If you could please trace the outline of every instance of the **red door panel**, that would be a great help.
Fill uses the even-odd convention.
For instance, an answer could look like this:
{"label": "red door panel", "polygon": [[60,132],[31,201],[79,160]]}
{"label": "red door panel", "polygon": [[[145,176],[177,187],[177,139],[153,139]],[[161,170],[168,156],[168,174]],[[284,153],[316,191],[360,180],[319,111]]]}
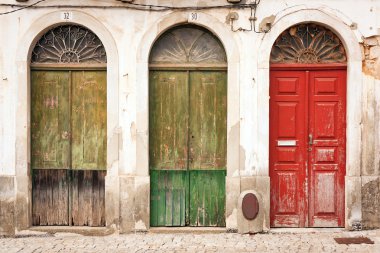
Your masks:
{"label": "red door panel", "polygon": [[281,227],[286,226],[303,227],[305,224],[305,198],[303,189],[305,178],[305,143],[305,102],[303,98],[305,93],[305,87],[304,85],[306,76],[304,72],[300,71],[295,72],[281,71],[271,71],[270,102],[270,167],[271,189],[271,226]]}
{"label": "red door panel", "polygon": [[344,226],[344,187],[345,165],[345,130],[346,122],[345,118],[346,112],[346,70],[330,70],[328,71],[316,71],[310,72],[309,113],[309,133],[312,139],[311,150],[309,160],[310,176],[309,193],[310,191],[309,214],[309,226],[314,227],[339,227]]}
{"label": "red door panel", "polygon": [[345,165],[345,146],[346,70],[288,71],[272,70],[270,78],[270,153],[269,157],[271,185],[271,226],[278,227],[337,227],[344,226],[344,187]]}

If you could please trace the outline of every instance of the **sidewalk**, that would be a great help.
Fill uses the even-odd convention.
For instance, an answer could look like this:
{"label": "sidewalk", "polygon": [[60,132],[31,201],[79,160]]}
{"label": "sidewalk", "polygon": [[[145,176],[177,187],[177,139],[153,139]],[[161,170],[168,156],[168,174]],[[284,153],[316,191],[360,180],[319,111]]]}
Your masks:
{"label": "sidewalk", "polygon": [[[123,252],[131,253],[136,252],[274,252],[278,253],[287,252],[366,252],[380,252],[380,230],[374,230],[350,232],[342,230],[330,229],[292,229],[275,229],[266,234],[244,235],[233,233],[149,233],[124,234],[120,235],[114,234],[103,236],[87,236],[71,233],[58,233],[52,234],[43,232],[23,231],[14,238],[0,238],[0,252],[10,253],[17,252]],[[367,237],[372,240],[374,244],[339,244],[333,239],[340,237],[362,237]]]}

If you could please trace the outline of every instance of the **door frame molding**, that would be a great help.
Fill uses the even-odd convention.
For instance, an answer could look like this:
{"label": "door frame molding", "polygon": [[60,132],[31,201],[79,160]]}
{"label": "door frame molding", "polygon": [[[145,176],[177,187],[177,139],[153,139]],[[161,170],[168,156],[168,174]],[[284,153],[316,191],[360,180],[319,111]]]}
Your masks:
{"label": "door frame molding", "polygon": [[[236,212],[238,207],[237,199],[240,194],[240,169],[241,165],[240,148],[240,70],[239,68],[240,64],[239,48],[234,38],[237,35],[229,29],[230,28],[216,18],[204,12],[199,11],[199,18],[196,20],[189,20],[189,12],[172,13],[159,18],[145,33],[137,50],[136,59],[136,75],[145,77],[139,80],[139,85],[136,86],[136,140],[134,144],[136,158],[133,165],[135,172],[136,178],[140,177],[148,189],[146,192],[149,196],[149,186],[150,182],[149,175],[149,124],[148,120],[149,110],[148,106],[149,68],[149,58],[151,49],[155,42],[161,35],[172,27],[191,24],[205,28],[216,36],[222,44],[227,55],[227,159],[226,194],[226,229],[236,229],[236,220],[237,216]],[[149,228],[149,219],[150,215],[149,198],[143,203],[148,207],[144,214],[144,221],[146,228]]]}
{"label": "door frame molding", "polygon": [[119,103],[119,85],[118,50],[113,36],[107,28],[98,20],[94,17],[81,11],[76,10],[72,10],[74,19],[70,22],[66,22],[61,19],[61,10],[57,10],[40,16],[25,29],[17,46],[17,51],[15,62],[18,70],[15,82],[18,85],[15,87],[18,101],[15,111],[15,137],[16,135],[14,150],[15,157],[16,203],[15,225],[18,230],[26,229],[32,225],[32,206],[30,162],[30,119],[31,115],[30,90],[30,75],[31,65],[30,61],[33,48],[38,39],[51,28],[61,25],[70,24],[74,24],[84,26],[96,34],[104,45],[107,55],[107,63],[106,67],[107,71],[107,175],[105,179],[105,205],[106,225],[109,226],[118,222],[119,218],[119,209],[114,207],[119,206],[118,187],[114,187],[118,185],[118,165],[119,155],[118,149],[119,147],[119,117],[118,113]]}
{"label": "door frame molding", "polygon": [[360,39],[360,35],[358,31],[353,31],[348,25],[351,21],[339,16],[332,10],[327,7],[323,7],[323,11],[316,8],[311,4],[306,4],[301,6],[291,7],[283,11],[276,19],[270,32],[262,35],[262,41],[259,47],[260,57],[258,63],[258,77],[259,81],[258,95],[258,113],[257,118],[261,119],[258,130],[262,140],[260,144],[262,148],[257,150],[258,166],[263,170],[259,173],[269,176],[269,93],[270,55],[272,46],[279,35],[288,28],[299,23],[312,22],[323,25],[333,31],[341,40],[346,50],[347,58],[347,84],[346,89],[347,93],[346,116],[346,162],[345,193],[345,228],[350,229],[358,223],[361,223],[361,176],[360,178],[362,145],[361,136],[361,123],[362,113],[361,109],[362,95],[362,59],[360,46],[358,42]]}

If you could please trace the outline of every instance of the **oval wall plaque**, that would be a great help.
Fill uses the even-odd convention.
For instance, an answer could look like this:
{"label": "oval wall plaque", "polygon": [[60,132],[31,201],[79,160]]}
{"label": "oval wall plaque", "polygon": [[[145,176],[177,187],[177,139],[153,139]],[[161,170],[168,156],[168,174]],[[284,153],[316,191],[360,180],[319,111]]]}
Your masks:
{"label": "oval wall plaque", "polygon": [[248,193],[243,197],[242,204],[242,211],[245,218],[249,220],[252,220],[256,218],[259,211],[259,203],[257,197],[252,193]]}

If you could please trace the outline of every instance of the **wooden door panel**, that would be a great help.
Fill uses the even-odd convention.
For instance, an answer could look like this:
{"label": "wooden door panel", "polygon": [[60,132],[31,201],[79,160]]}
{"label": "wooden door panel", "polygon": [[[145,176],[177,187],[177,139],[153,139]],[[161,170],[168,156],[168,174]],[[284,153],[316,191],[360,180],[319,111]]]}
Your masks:
{"label": "wooden door panel", "polygon": [[189,183],[188,172],[186,171],[153,170],[150,174],[151,180],[150,214],[150,225],[154,227],[157,226],[185,226],[188,219],[187,214],[189,199],[188,185]]}
{"label": "wooden door panel", "polygon": [[221,170],[214,171],[198,170],[192,170],[189,172],[190,178],[190,226],[203,226],[210,227],[214,226],[223,227],[225,226],[225,180],[226,172]]}
{"label": "wooden door panel", "polygon": [[188,165],[188,105],[189,101],[188,80],[188,73],[183,71],[150,71],[149,96],[149,148],[151,187],[150,193],[151,215],[151,226],[186,226],[186,211],[188,207],[188,198],[189,182],[187,169]]}
{"label": "wooden door panel", "polygon": [[225,71],[194,71],[190,73],[190,91],[189,126],[190,130],[189,147],[189,156],[190,161],[189,165],[190,175],[190,226],[225,226],[225,182],[226,160],[227,141],[226,137],[227,117],[227,80]]}
{"label": "wooden door panel", "polygon": [[68,176],[69,170],[56,169],[52,170],[42,169],[32,171],[32,189],[33,187],[32,196],[32,225],[50,226],[55,225],[69,225],[69,189],[68,187],[69,183]]}
{"label": "wooden door panel", "polygon": [[71,225],[78,226],[106,226],[105,215],[105,181],[106,171],[72,170],[71,183],[70,185],[71,189],[71,215],[70,219]]}
{"label": "wooden door panel", "polygon": [[77,170],[106,170],[106,154],[107,140],[106,136],[107,132],[107,108],[106,85],[106,71],[72,71],[72,109],[71,113],[72,127],[72,169]]}
{"label": "wooden door panel", "polygon": [[150,169],[183,170],[187,170],[188,154],[188,105],[189,101],[188,82],[188,76],[187,72],[179,71],[150,71],[149,96],[149,147]]}
{"label": "wooden door panel", "polygon": [[190,120],[189,124],[190,128],[190,161],[189,170],[226,170],[226,153],[227,141],[226,137],[227,117],[226,109],[227,103],[227,87],[226,72],[222,71],[195,71],[190,73]]}
{"label": "wooden door panel", "polygon": [[104,195],[104,177],[106,172],[90,171],[72,172],[71,169],[89,169],[106,170],[106,78],[105,71],[33,71],[31,73],[31,98],[32,102],[31,119],[31,148],[33,183],[33,225],[76,225],[105,226]]}
{"label": "wooden door panel", "polygon": [[291,72],[283,71],[271,71],[270,84],[270,167],[271,189],[271,226],[282,227],[301,227],[305,226],[306,215],[305,213],[306,205],[304,189],[305,176],[305,153],[306,149],[305,142],[305,133],[306,129],[305,120],[305,103],[304,98],[306,90],[304,85],[306,78],[305,72],[299,71],[295,71]]}
{"label": "wooden door panel", "polygon": [[225,184],[226,144],[226,73],[218,71],[195,72],[173,71],[150,71],[149,100],[150,113],[149,118],[149,142],[151,189],[151,226],[182,226],[186,225],[199,226],[225,226]]}
{"label": "wooden door panel", "polygon": [[310,81],[309,132],[313,138],[309,160],[310,176],[310,184],[309,189],[310,193],[309,216],[310,226],[319,227],[337,227],[344,226],[344,187],[345,165],[345,139],[346,77],[346,70],[331,70],[329,71],[316,71],[310,72]]}
{"label": "wooden door panel", "polygon": [[69,82],[70,78],[69,72],[61,71],[31,71],[31,136],[31,163],[32,169],[69,169],[70,165],[70,140],[69,135],[70,131],[69,108],[69,92],[70,86]]}

